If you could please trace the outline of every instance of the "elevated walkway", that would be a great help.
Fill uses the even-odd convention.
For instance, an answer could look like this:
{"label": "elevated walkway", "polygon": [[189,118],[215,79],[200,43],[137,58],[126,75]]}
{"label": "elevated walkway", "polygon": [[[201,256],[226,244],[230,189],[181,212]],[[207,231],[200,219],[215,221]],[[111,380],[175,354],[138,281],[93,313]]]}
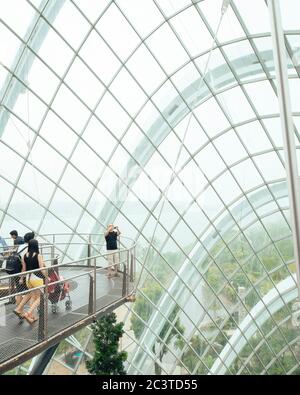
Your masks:
{"label": "elevated walkway", "polygon": [[[74,243],[77,247],[80,244],[87,253],[85,257],[74,261],[67,261],[65,251],[72,243],[70,243],[63,248],[63,242],[57,245],[49,243],[41,243],[42,255],[47,255],[46,251],[50,249],[50,259],[46,260],[46,279],[43,285],[34,289],[40,289],[41,299],[37,314],[38,320],[30,325],[25,319],[20,319],[14,312],[15,304],[5,304],[14,297],[20,295],[26,296],[30,291],[24,287],[20,293],[13,288],[14,280],[18,275],[10,275],[4,272],[0,277],[0,374],[13,368],[63,340],[80,329],[96,320],[99,316],[113,310],[130,299],[134,288],[135,272],[135,245],[132,240],[129,247],[121,247],[118,253],[119,267],[117,275],[108,278],[109,266],[106,252],[91,256],[92,250],[98,247],[89,241],[86,246],[82,243]],[[60,277],[58,281],[51,282],[48,278],[54,270]],[[22,273],[28,277],[41,270],[37,270]],[[63,259],[64,263],[57,263]]]}

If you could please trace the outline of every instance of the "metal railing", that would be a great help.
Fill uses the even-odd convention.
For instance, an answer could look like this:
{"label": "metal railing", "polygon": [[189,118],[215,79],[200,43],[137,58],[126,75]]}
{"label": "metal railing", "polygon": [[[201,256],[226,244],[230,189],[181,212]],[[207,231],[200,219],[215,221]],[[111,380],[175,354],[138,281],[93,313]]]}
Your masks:
{"label": "metal railing", "polygon": [[44,256],[49,254],[49,259],[45,259],[45,268],[0,276],[0,373],[5,371],[21,363],[73,333],[82,327],[94,321],[98,315],[115,308],[128,300],[134,291],[135,271],[135,244],[131,239],[125,238],[130,241],[130,246],[126,248],[121,248],[113,254],[108,252],[92,255],[91,251],[100,247],[88,241],[85,246],[91,245],[91,248],[85,248],[86,256],[78,260],[58,263],[60,256],[58,252],[70,246],[79,246],[83,243],[40,243],[40,248]]}

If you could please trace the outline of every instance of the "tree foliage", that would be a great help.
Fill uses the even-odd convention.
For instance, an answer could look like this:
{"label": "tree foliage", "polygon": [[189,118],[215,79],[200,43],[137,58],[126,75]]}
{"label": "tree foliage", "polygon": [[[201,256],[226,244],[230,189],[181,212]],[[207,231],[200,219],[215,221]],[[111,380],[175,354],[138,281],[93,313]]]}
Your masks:
{"label": "tree foliage", "polygon": [[119,350],[119,341],[123,334],[123,323],[117,323],[116,315],[114,312],[103,316],[92,325],[93,334],[94,338],[93,339],[95,346],[95,353],[93,358],[91,361],[87,361],[86,365],[89,373],[96,375],[125,375],[124,364],[127,358],[127,353]]}

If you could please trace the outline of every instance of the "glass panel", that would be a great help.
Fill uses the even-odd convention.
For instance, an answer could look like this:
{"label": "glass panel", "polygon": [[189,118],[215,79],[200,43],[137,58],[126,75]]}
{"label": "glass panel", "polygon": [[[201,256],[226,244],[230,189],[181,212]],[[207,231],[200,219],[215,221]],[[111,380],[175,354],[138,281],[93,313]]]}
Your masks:
{"label": "glass panel", "polygon": [[121,59],[123,61],[128,58],[128,57],[139,44],[139,40],[138,36],[124,17],[114,3],[112,3],[101,19],[99,21],[96,26],[96,28],[104,39],[111,47]]}
{"label": "glass panel", "polygon": [[65,79],[66,82],[75,93],[92,109],[93,109],[99,99],[104,91],[104,87],[99,81],[84,64],[81,60],[77,57],[73,63]]}
{"label": "glass panel", "polygon": [[[213,137],[221,131],[229,127],[230,125],[224,114],[215,99],[216,98],[212,98],[202,103],[199,107],[194,110],[194,113],[197,117],[201,125],[211,138]],[[211,114],[215,114],[212,118]]]}
{"label": "glass panel", "polygon": [[175,35],[166,23],[161,27],[149,37],[146,41],[147,44],[159,63],[161,64],[167,74],[171,74],[178,68],[182,65],[189,60],[187,55]]}

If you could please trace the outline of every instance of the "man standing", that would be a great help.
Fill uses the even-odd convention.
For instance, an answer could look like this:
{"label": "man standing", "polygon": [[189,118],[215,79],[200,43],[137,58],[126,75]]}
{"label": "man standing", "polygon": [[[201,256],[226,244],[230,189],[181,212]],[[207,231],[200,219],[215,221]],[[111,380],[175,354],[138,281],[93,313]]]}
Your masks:
{"label": "man standing", "polygon": [[10,233],[12,240],[13,238],[14,245],[19,245],[24,244],[24,239],[20,236],[18,236],[18,232],[16,230],[12,230]]}
{"label": "man standing", "polygon": [[105,233],[106,245],[107,252],[109,252],[108,256],[107,254],[107,259],[109,264],[108,273],[107,277],[119,276],[118,272],[119,266],[119,256],[117,242],[118,237],[121,233],[118,228],[119,227],[112,225],[114,224],[109,224]]}

